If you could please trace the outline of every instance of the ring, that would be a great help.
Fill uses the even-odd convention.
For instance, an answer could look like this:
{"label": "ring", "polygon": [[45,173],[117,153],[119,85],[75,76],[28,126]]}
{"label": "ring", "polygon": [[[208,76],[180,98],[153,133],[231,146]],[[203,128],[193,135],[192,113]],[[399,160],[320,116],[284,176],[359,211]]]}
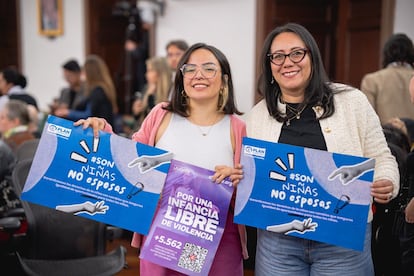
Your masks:
{"label": "ring", "polygon": [[389,201],[392,197],[392,193],[389,193],[388,196],[387,200],[388,199]]}

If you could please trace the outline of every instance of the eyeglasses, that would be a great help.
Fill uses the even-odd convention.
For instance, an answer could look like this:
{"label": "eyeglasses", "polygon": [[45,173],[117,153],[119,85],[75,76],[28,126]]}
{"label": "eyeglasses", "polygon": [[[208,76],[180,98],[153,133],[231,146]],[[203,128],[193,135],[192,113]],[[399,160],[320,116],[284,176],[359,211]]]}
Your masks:
{"label": "eyeglasses", "polygon": [[214,63],[206,63],[199,66],[198,66],[194,64],[184,64],[180,69],[184,78],[192,79],[196,76],[198,71],[200,71],[203,77],[207,79],[213,78],[216,74],[219,69],[217,67]]}
{"label": "eyeglasses", "polygon": [[308,51],[307,49],[299,49],[293,51],[288,54],[278,53],[273,53],[267,54],[267,55],[272,63],[279,66],[283,64],[287,56],[293,63],[298,63],[302,61]]}

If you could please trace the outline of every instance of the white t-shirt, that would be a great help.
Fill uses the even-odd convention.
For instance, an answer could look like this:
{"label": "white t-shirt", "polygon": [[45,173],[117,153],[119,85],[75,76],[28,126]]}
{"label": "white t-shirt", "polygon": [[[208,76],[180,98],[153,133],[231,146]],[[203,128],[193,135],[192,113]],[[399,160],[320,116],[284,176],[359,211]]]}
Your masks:
{"label": "white t-shirt", "polygon": [[173,114],[166,130],[155,146],[174,153],[174,159],[208,169],[213,170],[216,165],[222,165],[233,166],[233,162],[234,154],[231,139],[230,130],[231,132],[230,119],[228,115],[224,116],[222,120],[211,126],[202,127],[192,123],[186,118]]}

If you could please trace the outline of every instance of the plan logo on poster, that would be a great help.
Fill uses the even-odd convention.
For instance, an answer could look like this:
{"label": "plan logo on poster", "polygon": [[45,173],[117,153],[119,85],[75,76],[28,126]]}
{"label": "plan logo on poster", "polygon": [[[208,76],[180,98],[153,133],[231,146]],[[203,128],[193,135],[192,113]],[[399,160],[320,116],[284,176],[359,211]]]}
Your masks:
{"label": "plan logo on poster", "polygon": [[47,130],[50,133],[65,137],[67,138],[70,137],[71,133],[72,130],[55,124],[49,124]]}
{"label": "plan logo on poster", "polygon": [[243,149],[244,153],[244,154],[260,158],[264,158],[266,154],[266,149],[264,148],[257,147],[253,146],[245,145]]}

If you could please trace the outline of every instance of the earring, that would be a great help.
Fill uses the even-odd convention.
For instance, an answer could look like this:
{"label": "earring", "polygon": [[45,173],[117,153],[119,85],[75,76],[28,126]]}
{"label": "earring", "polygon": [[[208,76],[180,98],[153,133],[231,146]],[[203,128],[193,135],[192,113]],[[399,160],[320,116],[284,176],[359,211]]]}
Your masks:
{"label": "earring", "polygon": [[275,81],[274,77],[272,76],[271,82],[269,83],[273,84]]}
{"label": "earring", "polygon": [[223,106],[224,102],[223,96],[223,92],[224,88],[221,88],[219,92],[219,94],[217,106],[218,110],[221,110]]}
{"label": "earring", "polygon": [[183,89],[181,92],[181,102],[182,106],[187,106],[188,102],[187,101],[188,97]]}

